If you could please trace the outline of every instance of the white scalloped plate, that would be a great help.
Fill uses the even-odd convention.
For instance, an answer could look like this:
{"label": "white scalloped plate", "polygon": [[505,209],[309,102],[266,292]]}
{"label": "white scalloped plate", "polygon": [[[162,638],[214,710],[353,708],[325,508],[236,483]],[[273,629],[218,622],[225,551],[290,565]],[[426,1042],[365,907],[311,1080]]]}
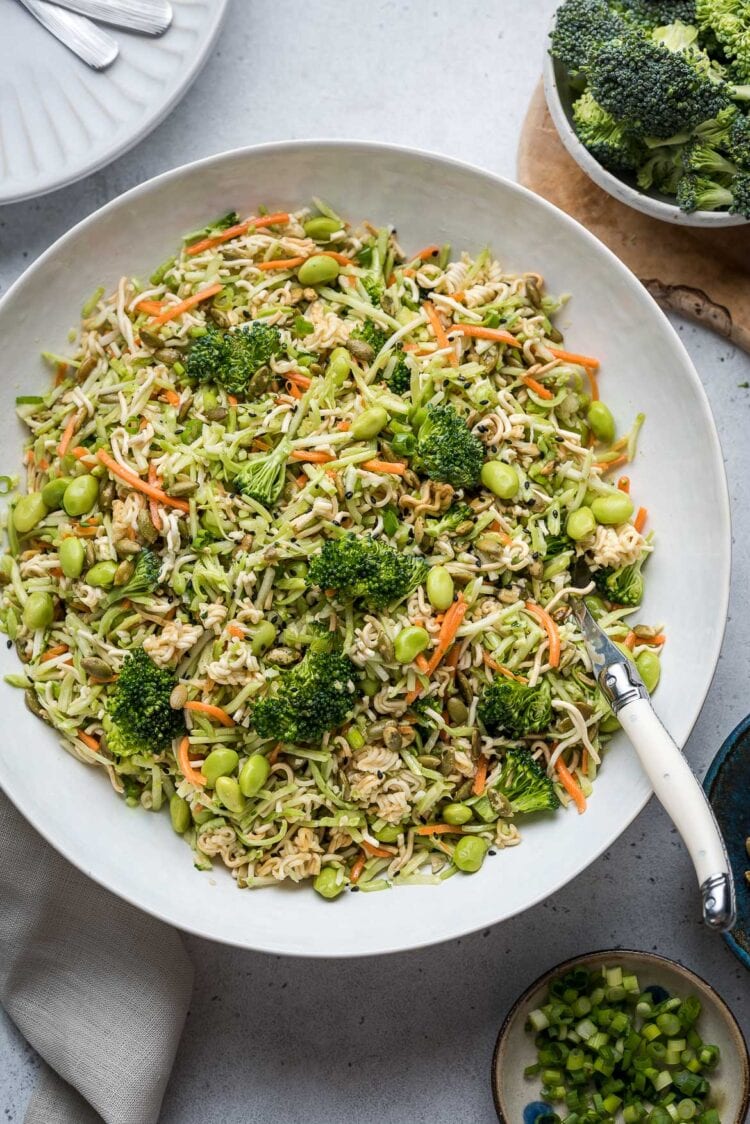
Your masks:
{"label": "white scalloped plate", "polygon": [[5,45],[0,78],[0,204],[37,196],[73,182],[111,162],[148,134],[167,114],[187,90],[211,51],[229,0],[172,0],[174,15],[172,26],[161,38],[151,38],[112,27],[107,29],[117,40],[121,51],[115,63],[103,73],[94,72],[42,27],[16,0],[0,0],[0,20]]}

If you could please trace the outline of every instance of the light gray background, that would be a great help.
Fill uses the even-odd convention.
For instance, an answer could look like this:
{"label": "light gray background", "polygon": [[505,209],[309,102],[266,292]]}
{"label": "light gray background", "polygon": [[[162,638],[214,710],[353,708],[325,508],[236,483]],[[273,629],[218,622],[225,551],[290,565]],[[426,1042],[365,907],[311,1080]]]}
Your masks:
{"label": "light gray background", "polygon": [[[314,962],[247,953],[188,938],[197,976],[193,1005],[164,1105],[163,1124],[456,1124],[491,1124],[494,1119],[488,1071],[495,1037],[508,1005],[535,976],[568,955],[617,944],[671,955],[708,977],[733,1007],[750,1037],[748,977],[720,940],[707,934],[698,922],[693,875],[686,853],[660,808],[652,803],[614,848],[556,896],[512,922],[429,950],[374,960]],[[519,128],[540,71],[543,35],[555,0],[233,0],[216,52],[182,103],[154,133],[115,164],[83,182],[38,200],[0,208],[0,288],[4,291],[32,259],[75,222],[124,190],[168,168],[230,147],[272,140],[321,136],[384,140],[441,151],[513,178]],[[689,759],[702,774],[725,736],[747,712],[747,671],[750,649],[748,507],[750,390],[739,386],[750,377],[748,357],[699,328],[676,322],[708,391],[724,446],[734,517],[734,581],[725,645],[712,691],[688,746]],[[36,1075],[37,1059],[6,1018],[0,1025],[0,1106],[7,1121],[21,1121]]]}

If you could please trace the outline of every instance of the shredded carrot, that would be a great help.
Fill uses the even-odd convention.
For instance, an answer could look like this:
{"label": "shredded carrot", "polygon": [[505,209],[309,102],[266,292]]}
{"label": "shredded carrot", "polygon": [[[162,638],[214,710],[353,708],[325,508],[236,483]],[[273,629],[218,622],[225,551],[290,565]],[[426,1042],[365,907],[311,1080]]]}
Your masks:
{"label": "shredded carrot", "polygon": [[98,751],[100,747],[100,743],[98,739],[81,730],[78,730],[75,735],[89,748],[95,751]]}
{"label": "shredded carrot", "polygon": [[421,652],[416,658],[414,662],[419,670],[422,674],[427,674],[429,669],[429,664],[427,660]]}
{"label": "shredded carrot", "polygon": [[351,428],[351,422],[347,420],[343,420],[337,424],[337,430],[344,432],[348,432]]}
{"label": "shredded carrot", "polygon": [[37,467],[42,471],[47,471],[49,468],[49,461],[45,458],[43,458],[38,461]]}
{"label": "shredded carrot", "polygon": [[259,438],[255,438],[252,443],[252,449],[255,451],[267,451],[270,449],[270,445],[266,442]]}
{"label": "shredded carrot", "polygon": [[318,252],[314,256],[326,256],[330,257],[336,261],[341,265],[345,266],[354,265],[353,259],[342,253],[335,251],[327,250]]}
{"label": "shredded carrot", "polygon": [[160,396],[161,400],[165,401],[169,404],[175,407],[179,407],[181,400],[180,395],[175,391],[171,389],[165,389]]}
{"label": "shredded carrot", "polygon": [[472,792],[474,795],[481,796],[485,789],[489,762],[486,756],[480,755],[477,765],[476,771],[472,785]]}
{"label": "shredded carrot", "polygon": [[136,305],[136,309],[141,312],[151,315],[157,315],[164,309],[164,301],[160,300],[152,300],[146,299],[141,301]]}
{"label": "shredded carrot", "polygon": [[409,707],[419,696],[421,692],[421,686],[418,686],[406,693],[405,700]]}
{"label": "shredded carrot", "polygon": [[239,401],[237,397],[231,394],[228,394],[227,397],[228,402],[231,408],[236,408]]}
{"label": "shredded carrot", "polygon": [[440,247],[433,244],[425,247],[414,255],[410,260],[416,260],[425,261],[439,253]]}
{"label": "shredded carrot", "polygon": [[431,301],[424,301],[422,307],[427,316],[440,349],[450,349],[449,361],[451,366],[456,367],[459,365],[459,361],[458,356],[450,341],[437,312]]}
{"label": "shredded carrot", "polygon": [[581,757],[581,763],[580,767],[581,773],[585,776],[588,774],[589,756],[587,748],[584,746]]}
{"label": "shredded carrot", "polygon": [[459,290],[452,294],[452,299],[458,303],[462,303],[465,298],[465,291]]}
{"label": "shredded carrot", "polygon": [[641,532],[645,526],[648,516],[648,510],[644,507],[639,507],[634,523],[635,531]]}
{"label": "shredded carrot", "polygon": [[454,671],[456,668],[460,654],[460,650],[458,646],[454,646],[447,654],[444,661],[444,665]]}
{"label": "shredded carrot", "polygon": [[289,215],[286,211],[273,214],[251,218],[224,230],[216,235],[199,240],[186,248],[186,254],[194,255],[245,234],[252,227],[259,229],[265,227],[284,224],[289,221]]}
{"label": "shredded carrot", "polygon": [[151,326],[158,326],[177,318],[201,302],[210,298],[222,291],[223,285],[219,283],[215,283],[166,308],[150,321]]}
{"label": "shredded carrot", "polygon": [[571,352],[555,347],[550,347],[549,350],[555,357],[564,361],[595,370],[599,368],[600,364],[599,360],[595,358]]}
{"label": "shredded carrot", "polygon": [[560,635],[556,623],[549,614],[540,606],[528,600],[525,604],[526,610],[536,617],[546,631],[549,642],[549,663],[552,668],[558,667],[560,662],[561,648]]}
{"label": "shredded carrot", "polygon": [[502,329],[496,329],[473,324],[461,323],[454,326],[452,330],[458,331],[463,335],[470,338],[485,339],[507,344],[507,345],[520,348],[522,345],[512,334]]}
{"label": "shredded carrot", "polygon": [[598,401],[600,397],[598,383],[596,377],[594,368],[590,366],[584,366],[590,387],[590,394],[592,401]]}
{"label": "shredded carrot", "polygon": [[234,720],[220,707],[210,704],[195,700],[184,703],[185,709],[202,713],[214,718],[222,725],[226,727],[233,727],[235,724]]}
{"label": "shredded carrot", "polygon": [[98,532],[98,526],[90,526],[74,525],[72,529],[74,536],[88,538],[95,537]]}
{"label": "shredded carrot", "polygon": [[54,385],[59,386],[64,380],[66,376],[68,368],[68,363],[61,362],[57,364],[55,375]]}
{"label": "shredded carrot", "polygon": [[547,400],[551,399],[555,396],[549,389],[532,377],[528,375],[521,376],[521,380],[526,386],[540,397]]}
{"label": "shredded carrot", "polygon": [[161,503],[178,509],[186,513],[189,513],[189,504],[185,501],[170,496],[161,490],[145,482],[134,473],[123,467],[103,449],[98,449],[97,458],[112,473],[131,485],[135,489],[140,491]]}
{"label": "shredded carrot", "polygon": [[666,635],[662,634],[659,634],[646,642],[651,646],[660,646],[666,644]]}
{"label": "shredded carrot", "polygon": [[206,779],[200,771],[193,768],[188,755],[189,745],[189,738],[186,736],[181,739],[176,756],[178,765],[184,777],[191,783],[196,786],[204,786],[206,783]]}
{"label": "shredded carrot", "polygon": [[291,459],[302,462],[324,464],[337,459],[334,455],[323,451],[315,450],[301,450],[293,450],[290,454]]}
{"label": "shredded carrot", "polygon": [[80,423],[79,413],[76,409],[70,417],[63,431],[57,450],[60,457],[65,455],[72,439]]}
{"label": "shredded carrot", "polygon": [[77,446],[69,450],[70,453],[78,459],[81,459],[90,455],[94,455],[91,450],[83,446]]}
{"label": "shredded carrot", "polygon": [[578,810],[579,814],[583,814],[586,809],[586,800],[582,790],[577,782],[560,757],[555,764],[556,769],[561,783],[573,800]]}
{"label": "shredded carrot", "polygon": [[621,476],[617,483],[617,488],[626,494],[629,494],[630,490],[630,479],[626,476]]}
{"label": "shredded carrot", "polygon": [[46,662],[69,651],[68,645],[62,644],[48,649],[40,658],[40,663]]}
{"label": "shredded carrot", "polygon": [[406,470],[406,464],[401,462],[388,462],[377,459],[372,459],[361,463],[359,467],[371,472],[402,476]]}
{"label": "shredded carrot", "polygon": [[308,376],[296,371],[285,372],[285,378],[291,382],[293,382],[304,388],[308,388],[312,383],[312,379]]}
{"label": "shredded carrot", "polygon": [[296,268],[307,259],[301,255],[287,259],[274,259],[257,263],[255,267],[262,271],[267,271],[284,270]]}
{"label": "shredded carrot", "polygon": [[288,380],[287,384],[287,388],[289,395],[293,398],[298,400],[302,398],[303,396],[302,390],[294,383]]}
{"label": "shredded carrot", "polygon": [[419,826],[414,833],[421,836],[436,834],[462,834],[460,827],[444,823],[436,823]]}
{"label": "shredded carrot", "polygon": [[482,654],[485,665],[500,674],[521,683],[526,683],[529,681],[523,676],[516,675],[508,668],[498,663],[484,650]]}
{"label": "shredded carrot", "polygon": [[351,884],[356,885],[360,878],[365,866],[366,858],[364,851],[362,851],[353,864],[349,873],[349,880]]}
{"label": "shredded carrot", "polygon": [[282,743],[278,742],[274,747],[268,756],[268,760],[269,764],[273,766],[277,761],[281,751],[282,747]]}
{"label": "shredded carrot", "polygon": [[428,675],[432,675],[454,642],[456,634],[462,622],[468,607],[462,592],[456,601],[455,600],[447,611],[439,633],[438,642],[429,662]]}
{"label": "shredded carrot", "polygon": [[240,626],[233,624],[229,624],[227,627],[227,631],[232,637],[239,638],[244,638],[245,634],[244,629]]}
{"label": "shredded carrot", "polygon": [[634,649],[636,642],[636,635],[634,631],[630,630],[627,635],[623,643],[626,647],[632,651]]}
{"label": "shredded carrot", "polygon": [[615,468],[627,463],[628,463],[628,458],[626,454],[611,461],[594,462],[594,467],[601,469],[603,473],[607,473]]}
{"label": "shredded carrot", "polygon": [[[157,532],[160,532],[162,528],[162,522],[156,499],[150,498],[148,502],[149,508],[149,512],[152,524]],[[157,488],[159,483],[159,479],[154,465],[149,462],[148,471],[148,481],[151,486]]]}
{"label": "shredded carrot", "polygon": [[412,278],[416,275],[416,270],[409,268],[405,268],[401,271],[405,277]]}
{"label": "shredded carrot", "polygon": [[294,478],[295,486],[299,489],[304,488],[308,482],[307,477],[303,474],[301,474]]}
{"label": "shredded carrot", "polygon": [[392,858],[394,853],[383,848],[378,847],[371,844],[367,840],[362,840],[360,845],[366,853],[374,857],[379,857]]}

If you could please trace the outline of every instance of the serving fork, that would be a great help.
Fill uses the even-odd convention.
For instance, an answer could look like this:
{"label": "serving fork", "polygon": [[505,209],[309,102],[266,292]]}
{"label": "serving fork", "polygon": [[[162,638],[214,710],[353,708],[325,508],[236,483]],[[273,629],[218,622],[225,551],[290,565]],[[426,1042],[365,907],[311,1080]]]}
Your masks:
{"label": "serving fork", "polygon": [[18,0],[22,5],[49,31],[88,65],[96,70],[104,70],[118,58],[119,48],[116,40],[91,21],[95,20],[150,35],[161,35],[168,29],[172,20],[172,11],[169,0],[54,0]]}

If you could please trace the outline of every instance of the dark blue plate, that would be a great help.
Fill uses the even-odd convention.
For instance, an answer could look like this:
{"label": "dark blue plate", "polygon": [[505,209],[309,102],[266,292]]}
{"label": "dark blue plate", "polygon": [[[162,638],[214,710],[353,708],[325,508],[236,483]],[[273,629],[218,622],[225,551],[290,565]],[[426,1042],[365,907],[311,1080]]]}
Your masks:
{"label": "dark blue plate", "polygon": [[725,740],[706,774],[704,786],[726,843],[737,890],[737,923],[732,932],[723,935],[729,946],[746,967],[750,970],[750,889],[744,875],[750,867],[745,841],[750,834],[750,715],[737,726]]}

